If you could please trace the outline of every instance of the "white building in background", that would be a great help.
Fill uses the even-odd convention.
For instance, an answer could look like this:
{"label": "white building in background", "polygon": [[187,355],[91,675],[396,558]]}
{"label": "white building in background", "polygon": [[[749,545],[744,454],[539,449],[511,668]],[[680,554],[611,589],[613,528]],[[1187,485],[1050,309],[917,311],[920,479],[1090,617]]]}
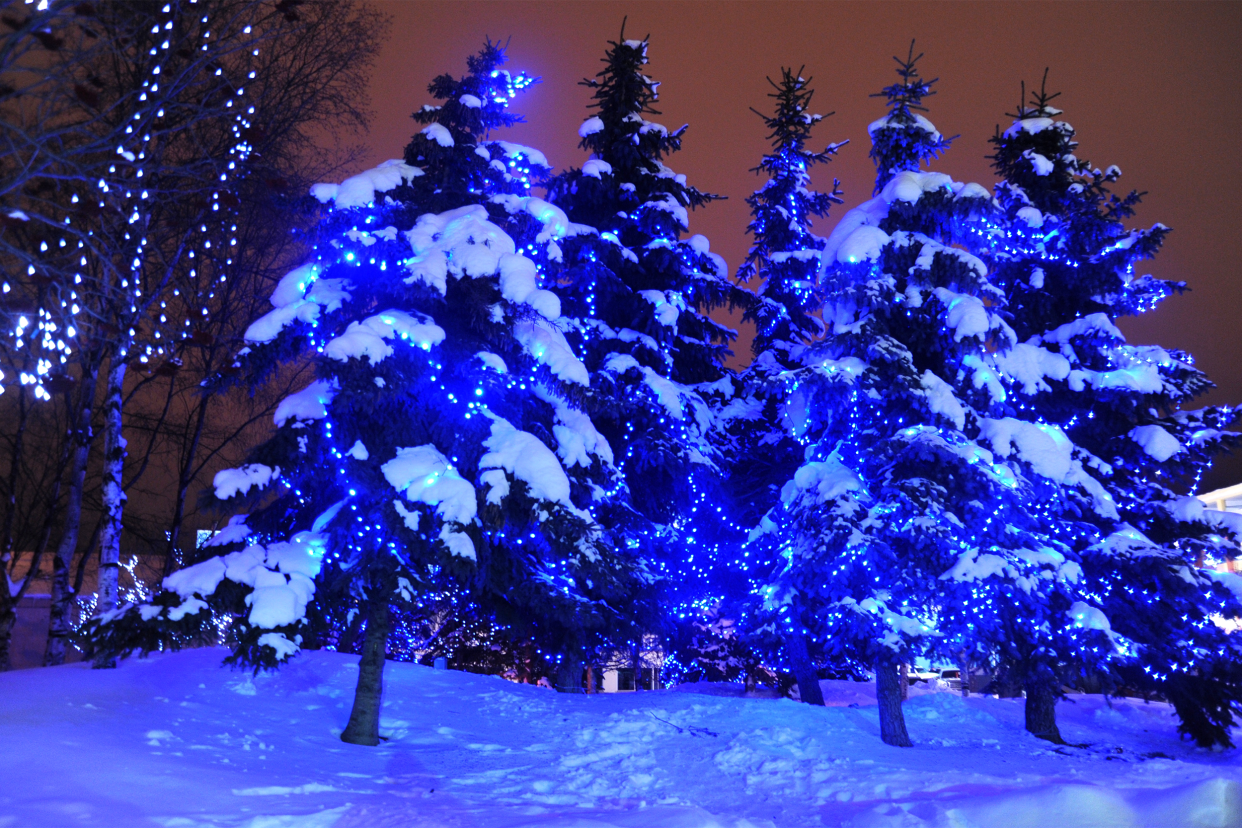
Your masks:
{"label": "white building in background", "polygon": [[1242,514],[1242,483],[1197,495],[1209,508]]}
{"label": "white building in background", "polygon": [[[1196,495],[1209,508],[1242,515],[1242,483],[1231,486]],[[1227,571],[1242,572],[1242,556],[1224,564],[1221,568]]]}

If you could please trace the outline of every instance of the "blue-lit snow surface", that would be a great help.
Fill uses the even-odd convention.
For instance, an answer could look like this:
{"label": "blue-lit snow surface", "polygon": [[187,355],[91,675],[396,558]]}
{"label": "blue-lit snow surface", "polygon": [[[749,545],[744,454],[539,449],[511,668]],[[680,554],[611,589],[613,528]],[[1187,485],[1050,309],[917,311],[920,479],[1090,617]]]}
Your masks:
{"label": "blue-lit snow surface", "polygon": [[731,698],[729,685],[699,686],[715,693],[672,691],[574,698],[489,677],[389,662],[382,731],[390,740],[375,749],[345,745],[336,737],[349,714],[357,657],[305,651],[278,673],[257,678],[218,667],[224,651],[200,650],[125,662],[115,671],[94,671],[81,664],[0,674],[0,826],[162,826],[166,828],[425,828],[518,826],[672,828],[833,826],[970,828],[1235,826],[1242,824],[1242,763],[1237,751],[1206,752],[1179,741],[1167,706],[1078,695],[1059,706],[1062,734],[1087,748],[1055,748],[1022,732],[1022,702],[936,693],[914,696],[905,706],[913,750],[882,745],[869,684],[824,682],[831,707],[817,709],[787,700]]}

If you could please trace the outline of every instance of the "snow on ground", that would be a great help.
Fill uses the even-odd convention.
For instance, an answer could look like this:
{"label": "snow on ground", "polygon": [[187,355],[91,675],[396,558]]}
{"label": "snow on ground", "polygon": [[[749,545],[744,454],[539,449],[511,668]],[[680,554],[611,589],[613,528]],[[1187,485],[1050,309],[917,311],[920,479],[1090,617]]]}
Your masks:
{"label": "snow on ground", "polygon": [[554,828],[755,828],[822,825],[861,828],[1129,828],[1222,828],[1242,825],[1242,763],[1237,751],[1207,752],[1179,740],[1167,705],[1077,696],[1059,706],[1063,735],[1084,747],[1055,748],[1023,733],[1021,702],[941,692],[916,695],[905,704],[914,749],[889,748],[880,742],[872,685],[824,681],[830,707],[816,708],[786,700],[745,698],[727,685],[697,685],[674,691],[570,697],[489,677],[388,662],[381,747],[367,748],[340,743],[357,675],[356,656],[305,651],[277,674],[256,677],[219,667],[223,650],[198,650],[124,662],[118,670],[96,672],[81,664],[0,674],[0,827],[157,826],[164,828],[487,828],[548,825]]}

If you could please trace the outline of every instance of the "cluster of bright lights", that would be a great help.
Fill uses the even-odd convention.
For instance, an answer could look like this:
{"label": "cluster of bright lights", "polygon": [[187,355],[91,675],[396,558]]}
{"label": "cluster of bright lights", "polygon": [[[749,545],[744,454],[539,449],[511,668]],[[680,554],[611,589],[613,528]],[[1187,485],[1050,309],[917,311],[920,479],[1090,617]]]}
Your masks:
{"label": "cluster of bright lights", "polygon": [[[210,216],[204,218],[184,249],[188,279],[181,287],[171,287],[165,263],[148,254],[152,240],[145,234],[156,199],[143,179],[160,172],[148,157],[153,137],[161,132],[167,108],[186,105],[177,96],[187,94],[182,85],[202,75],[220,37],[212,38],[207,15],[198,20],[201,58],[179,77],[171,64],[174,23],[194,15],[197,0],[188,0],[188,5],[170,2],[161,8],[162,19],[148,33],[161,41],[147,52],[153,59],[134,101],[134,110],[115,149],[116,159],[92,185],[96,193],[70,196],[74,205],[93,199],[98,210],[114,209],[127,220],[119,238],[108,241],[90,227],[78,227],[73,215],[64,215],[58,225],[62,234],[52,249],[44,240],[26,268],[29,279],[51,279],[52,287],[37,310],[33,331],[24,315],[12,333],[15,349],[33,351],[35,368],[20,373],[21,384],[31,386],[36,399],[51,399],[47,380],[58,373],[53,369],[69,364],[79,332],[97,327],[115,328],[119,353],[147,365],[154,357],[168,357],[209,318],[214,283],[226,281],[225,271],[232,263],[228,249],[237,246],[235,217],[220,201],[231,179],[239,175],[253,148],[242,138],[255,109],[243,107],[244,84],[231,90],[223,109],[236,109],[230,124],[236,141],[210,195]],[[64,273],[48,257],[68,248],[78,250],[78,268]],[[171,296],[187,304],[180,325],[172,324],[165,312]],[[241,34],[251,37],[253,28],[245,25]],[[125,260],[119,270],[112,267],[116,258]],[[204,267],[203,259],[210,259],[214,273]],[[6,281],[2,287],[6,294],[13,288]],[[248,49],[251,58],[259,54],[258,49]],[[78,320],[83,314],[90,318],[85,324]]]}

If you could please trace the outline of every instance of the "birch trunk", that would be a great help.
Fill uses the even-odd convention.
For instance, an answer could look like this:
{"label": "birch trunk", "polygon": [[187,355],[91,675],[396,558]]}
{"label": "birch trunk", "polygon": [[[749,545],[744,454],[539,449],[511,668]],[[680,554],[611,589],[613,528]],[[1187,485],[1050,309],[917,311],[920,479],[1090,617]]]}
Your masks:
{"label": "birch trunk", "polygon": [[[122,435],[122,411],[124,383],[127,365],[120,352],[113,355],[109,369],[104,405],[104,462],[102,476],[102,501],[103,513],[100,540],[100,556],[96,615],[103,615],[116,609],[118,600],[120,546],[125,495],[123,488],[123,471],[125,455],[125,441]],[[95,668],[108,668],[117,666],[114,658],[101,656],[94,661]]]}
{"label": "birch trunk", "polygon": [[44,657],[44,666],[54,666],[64,663],[67,640],[70,633],[71,613],[75,592],[70,582],[70,571],[78,543],[81,524],[83,491],[93,434],[91,424],[98,371],[98,366],[84,366],[78,422],[72,434],[73,447],[69,475],[70,484],[66,506],[64,527],[53,563],[50,608],[49,631]]}

